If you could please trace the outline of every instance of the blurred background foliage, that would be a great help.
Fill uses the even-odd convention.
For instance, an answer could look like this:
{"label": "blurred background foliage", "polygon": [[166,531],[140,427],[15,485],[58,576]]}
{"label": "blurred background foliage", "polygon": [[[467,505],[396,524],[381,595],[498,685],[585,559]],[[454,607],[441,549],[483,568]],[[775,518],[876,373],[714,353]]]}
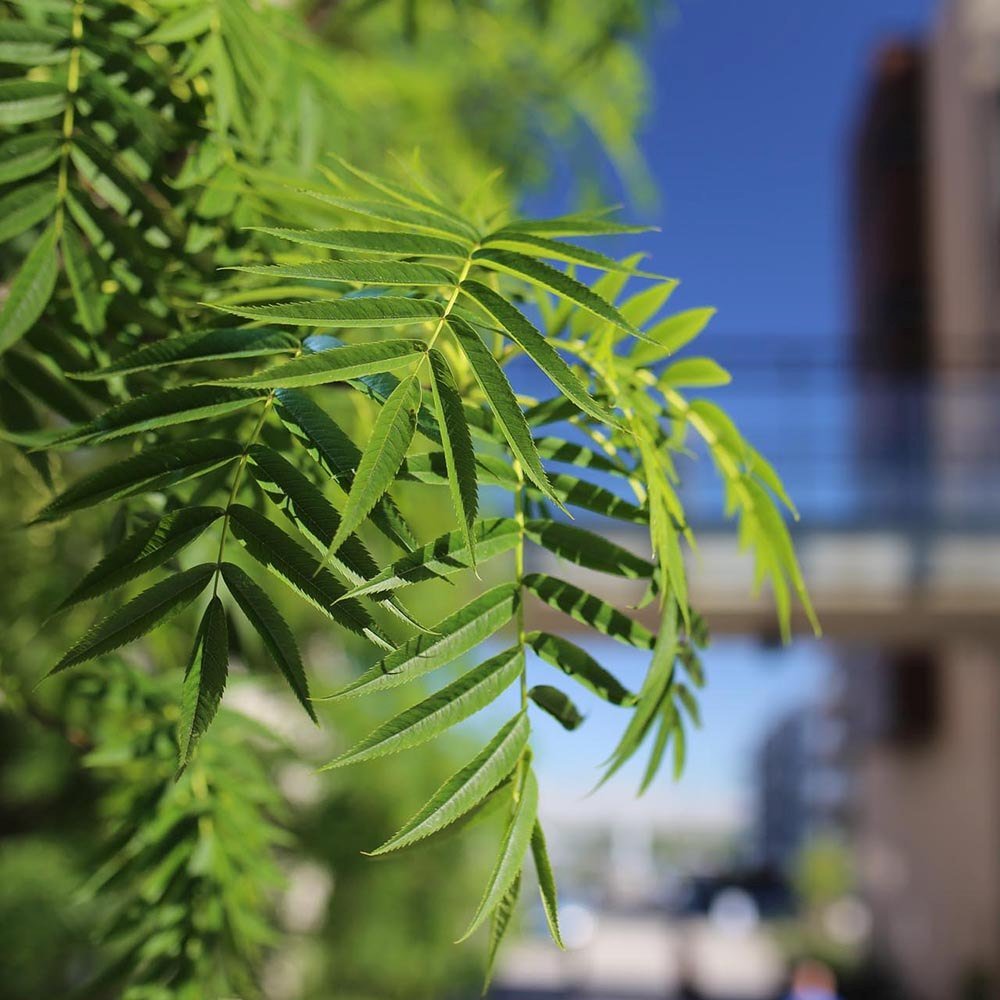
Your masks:
{"label": "blurred background foliage", "polygon": [[[126,664],[106,658],[90,669],[37,684],[41,672],[86,628],[92,614],[85,607],[45,620],[72,585],[126,529],[95,511],[76,518],[69,530],[18,528],[43,497],[35,458],[0,443],[0,564],[11,575],[0,606],[0,947],[0,1000],[78,995],[133,998],[241,996],[379,998],[447,997],[478,988],[482,948],[452,944],[461,914],[483,878],[476,833],[415,851],[404,861],[371,861],[360,853],[390,834],[467,755],[458,738],[385,763],[317,775],[316,764],[372,728],[363,706],[314,728],[254,668],[263,661],[254,636],[237,632],[242,671],[194,766],[174,782],[177,675],[184,665],[193,625],[155,632]],[[470,198],[489,200],[482,178],[490,176],[497,195],[517,197],[546,181],[555,152],[599,146],[626,186],[641,195],[647,182],[632,139],[645,105],[645,72],[633,46],[656,5],[642,0],[321,0],[244,19],[244,0],[213,3],[237,82],[231,121],[213,123],[260,173],[236,175],[223,144],[206,140],[195,159],[176,158],[178,186],[214,177],[189,233],[190,247],[237,239],[278,177],[310,176],[329,150],[376,169],[394,155],[427,169]],[[290,596],[280,606],[329,687],[352,670],[352,649],[331,642],[321,621]],[[137,0],[125,6],[165,21],[191,4]],[[579,172],[573,178],[581,204],[598,189],[599,177]],[[436,512],[427,510],[419,534],[434,534]],[[31,14],[31,4],[4,2],[0,10]],[[441,588],[436,613],[452,598]],[[402,707],[381,701],[378,714]],[[150,836],[150,816],[162,834]]]}

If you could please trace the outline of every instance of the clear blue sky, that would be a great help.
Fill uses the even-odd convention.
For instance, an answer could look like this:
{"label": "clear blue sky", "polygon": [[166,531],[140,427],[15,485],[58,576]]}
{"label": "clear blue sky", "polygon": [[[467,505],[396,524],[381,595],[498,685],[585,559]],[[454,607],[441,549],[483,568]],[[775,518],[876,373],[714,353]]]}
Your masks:
{"label": "clear blue sky", "polygon": [[848,326],[845,201],[850,136],[874,49],[886,36],[924,34],[938,5],[934,0],[842,0],[838,4],[807,0],[676,0],[676,14],[664,18],[646,52],[654,78],[653,109],[641,143],[663,200],[657,212],[663,231],[652,239],[656,266],[684,280],[676,301],[686,305],[709,303],[719,306],[714,332],[745,337],[768,334],[838,337]]}
{"label": "clear blue sky", "polygon": [[[641,144],[662,199],[654,215],[663,232],[642,238],[641,248],[653,250],[655,269],[683,279],[672,306],[716,305],[720,312],[711,329],[711,352],[727,363],[734,348],[741,357],[760,350],[764,362],[782,347],[766,337],[808,338],[834,355],[849,329],[848,234],[845,220],[850,139],[874,50],[886,37],[924,35],[937,5],[933,0],[844,0],[836,4],[805,0],[677,0],[677,11],[654,32],[647,49],[654,80],[653,107]],[[651,810],[666,797],[696,812],[745,808],[754,750],[778,715],[819,695],[829,648],[808,642],[786,652],[769,652],[749,642],[723,642],[706,656],[710,687],[705,697],[706,730],[691,741],[688,774],[679,789],[663,781],[649,797]],[[619,729],[613,711],[588,704],[592,714],[577,740],[590,731],[587,750],[571,757],[565,740],[542,738],[541,771],[543,783],[582,791]],[[737,415],[752,428],[757,408],[769,404],[751,398]],[[620,652],[614,658],[631,680],[637,664]],[[788,461],[770,448],[781,469]],[[601,790],[611,809],[613,792]],[[539,199],[552,208],[552,193]]]}

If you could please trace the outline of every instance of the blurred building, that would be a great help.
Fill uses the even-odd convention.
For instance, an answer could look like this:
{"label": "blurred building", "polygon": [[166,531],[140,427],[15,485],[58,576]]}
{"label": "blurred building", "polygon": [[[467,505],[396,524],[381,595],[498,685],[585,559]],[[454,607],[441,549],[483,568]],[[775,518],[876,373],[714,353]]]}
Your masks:
{"label": "blurred building", "polygon": [[766,867],[790,877],[803,849],[812,839],[841,828],[844,783],[839,769],[840,759],[837,720],[830,718],[824,708],[810,706],[793,710],[778,720],[765,737],[759,749],[756,765],[756,814],[755,819],[756,861]]}
{"label": "blurred building", "polygon": [[[878,57],[861,118],[853,165],[856,308],[854,355],[864,377],[882,379],[886,390],[861,406],[858,440],[860,459],[891,470],[900,451],[915,461],[920,502],[909,505],[912,545],[941,530],[966,539],[971,551],[987,525],[968,517],[970,491],[982,490],[997,447],[996,407],[988,405],[1000,335],[1000,0],[948,0],[926,46],[890,44]],[[892,963],[915,1000],[956,1000],[1000,994],[1000,642],[994,635],[942,631],[931,643],[844,651],[838,709],[849,728],[847,763],[852,775],[851,827],[880,956]]]}

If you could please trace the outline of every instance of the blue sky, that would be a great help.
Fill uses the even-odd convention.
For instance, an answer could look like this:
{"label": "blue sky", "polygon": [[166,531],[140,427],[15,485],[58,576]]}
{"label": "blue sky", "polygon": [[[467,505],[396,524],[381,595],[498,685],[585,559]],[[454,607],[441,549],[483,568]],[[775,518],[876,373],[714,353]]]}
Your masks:
{"label": "blue sky", "polygon": [[[804,0],[677,0],[677,10],[651,36],[647,53],[654,79],[653,107],[641,143],[661,197],[653,219],[663,231],[641,239],[641,248],[652,250],[655,269],[683,279],[671,306],[715,305],[720,309],[705,346],[739,374],[739,358],[755,357],[765,363],[784,347],[775,338],[809,339],[805,355],[838,356],[849,328],[847,185],[851,135],[874,51],[886,37],[924,35],[932,20],[935,0],[845,0],[837,5]],[[766,729],[789,708],[816,698],[823,686],[830,649],[819,643],[803,642],[785,651],[766,651],[747,639],[718,642],[705,658],[711,684],[704,697],[705,731],[691,740],[688,771],[679,788],[661,781],[637,811],[746,816],[753,753]],[[621,726],[614,710],[588,703],[589,720],[572,741],[541,729],[540,780],[571,797],[589,789],[594,767],[611,748]],[[624,773],[621,790],[604,789],[590,801],[599,809],[623,809],[622,793],[635,787],[637,773]],[[742,400],[736,392],[733,407],[744,424],[760,419],[761,392]],[[642,666],[636,658],[601,647],[600,654],[611,656],[628,684]],[[817,419],[831,429],[844,414],[834,385],[831,402]],[[831,496],[845,484],[821,477],[800,485]],[[782,448],[763,442],[782,469]]]}

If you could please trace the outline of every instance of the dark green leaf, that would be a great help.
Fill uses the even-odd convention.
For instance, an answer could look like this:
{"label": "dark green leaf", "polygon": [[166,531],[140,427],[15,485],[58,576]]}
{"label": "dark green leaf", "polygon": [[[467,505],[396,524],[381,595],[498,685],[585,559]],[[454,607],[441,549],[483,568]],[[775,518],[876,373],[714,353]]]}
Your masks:
{"label": "dark green leaf", "polygon": [[327,569],[321,569],[317,559],[278,527],[256,512],[240,504],[234,504],[230,510],[230,522],[232,533],[246,548],[249,554],[332,620],[358,635],[362,635],[383,648],[391,648],[385,639],[379,634],[366,610],[356,600],[342,600],[346,592]]}
{"label": "dark green leaf", "polygon": [[59,155],[58,133],[50,131],[37,131],[14,136],[0,145],[0,183],[7,184],[36,174],[55,163]]}
{"label": "dark green leaf", "polygon": [[129,353],[104,368],[95,371],[73,373],[72,377],[80,379],[102,379],[117,375],[124,375],[176,365],[242,357],[246,358],[293,352],[299,348],[298,340],[287,332],[264,328],[233,328],[201,331],[175,336]]}
{"label": "dark green leaf", "polygon": [[540,823],[536,819],[531,838],[531,846],[542,903],[550,933],[557,946],[561,949],[565,949],[559,925],[558,914],[558,898],[555,880],[547,849],[544,833]]}
{"label": "dark green leaf", "polygon": [[[401,587],[452,574],[472,567],[473,563],[465,531],[457,530],[442,535],[434,541],[406,555],[364,583],[357,586],[350,592],[350,596],[360,596]],[[514,548],[520,536],[520,528],[515,520],[507,518],[496,518],[476,522],[473,531],[478,561],[485,561]]]}
{"label": "dark green leaf", "polygon": [[476,253],[476,263],[512,275],[553,293],[634,336],[643,336],[621,314],[617,309],[598,294],[568,274],[538,260],[515,252],[496,250],[483,250]]}
{"label": "dark green leaf", "polygon": [[506,376],[476,331],[468,324],[454,316],[449,316],[448,321],[469,361],[479,385],[490,404],[497,421],[515,456],[522,466],[526,475],[535,483],[542,492],[559,502],[553,494],[521,409]]}
{"label": "dark green leaf", "polygon": [[317,721],[309,694],[308,683],[294,636],[290,628],[265,591],[239,567],[231,563],[224,562],[221,566],[222,575],[227,587],[283,675],[295,695],[312,720]]}
{"label": "dark green leaf", "polygon": [[44,180],[18,186],[0,198],[0,243],[6,242],[32,228],[48,218],[54,210],[57,202],[56,193],[56,185],[54,180]]}
{"label": "dark green leaf", "polygon": [[80,582],[55,610],[61,610],[112,591],[161,565],[201,535],[209,525],[222,516],[223,510],[218,507],[191,507],[168,513],[127,537],[110,551]]}
{"label": "dark green leaf", "polygon": [[561,636],[544,632],[529,632],[525,640],[543,660],[559,669],[602,699],[612,704],[623,706],[634,704],[635,696],[583,649]]}
{"label": "dark green leaf", "polygon": [[80,479],[57,497],[38,514],[31,523],[56,520],[72,512],[110,500],[115,500],[145,492],[160,490],[216,469],[238,458],[243,451],[239,442],[210,439],[198,439],[148,448],[134,456],[114,462]]}
{"label": "dark green leaf", "polygon": [[618,545],[602,535],[568,524],[543,519],[529,521],[526,525],[526,536],[559,557],[589,569],[629,578],[650,578],[655,570],[653,564]]}
{"label": "dark green leaf", "polygon": [[543,574],[528,574],[522,584],[546,603],[576,620],[622,643],[640,648],[653,649],[657,638],[647,629],[599,598],[565,581]]}
{"label": "dark green leaf", "polygon": [[210,725],[219,707],[228,676],[229,641],[225,610],[220,599],[216,595],[208,605],[197,633],[191,658],[185,675],[182,692],[179,737],[179,754],[181,768],[189,762],[198,741]]}
{"label": "dark green leaf", "polygon": [[60,447],[69,447],[84,443],[94,445],[125,436],[225,415],[245,408],[267,395],[263,390],[252,390],[211,386],[187,386],[146,394],[113,407],[57,442]]}
{"label": "dark green leaf", "polygon": [[525,352],[552,381],[554,385],[582,411],[603,423],[612,426],[618,426],[617,418],[604,406],[593,399],[579,379],[548,342],[517,308],[487,286],[475,281],[465,281],[461,289],[481,306]]}
{"label": "dark green leaf", "polygon": [[265,264],[243,265],[231,269],[238,271],[271,277],[281,277],[312,281],[339,282],[386,286],[400,285],[408,287],[433,286],[449,286],[455,284],[456,276],[440,266],[390,260],[340,260],[294,264]]}
{"label": "dark green leaf", "polygon": [[528,695],[533,702],[556,720],[565,729],[569,731],[577,729],[584,722],[584,717],[570,697],[559,689],[548,685],[536,685],[529,690]]}
{"label": "dark green leaf", "polygon": [[196,599],[205,588],[215,571],[215,564],[205,564],[164,579],[93,626],[80,641],[67,652],[50,673],[56,673],[113,651],[141,637],[181,611]]}

